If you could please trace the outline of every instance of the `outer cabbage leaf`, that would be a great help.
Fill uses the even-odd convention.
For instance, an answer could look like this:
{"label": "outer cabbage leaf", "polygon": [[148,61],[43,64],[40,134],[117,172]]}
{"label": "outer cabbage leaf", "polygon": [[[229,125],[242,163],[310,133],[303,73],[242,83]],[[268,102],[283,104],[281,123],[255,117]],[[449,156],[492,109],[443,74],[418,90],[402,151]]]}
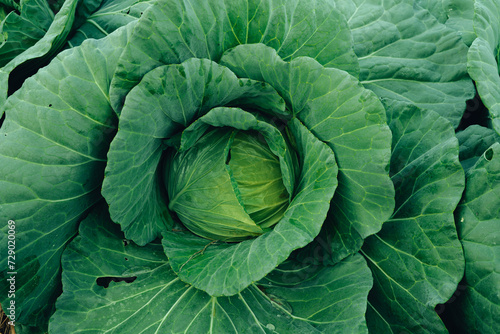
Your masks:
{"label": "outer cabbage leaf", "polygon": [[11,0],[0,0],[0,4],[4,5],[5,6],[9,9],[18,10],[18,11],[20,10],[20,6],[19,1]]}
{"label": "outer cabbage leaf", "polygon": [[188,232],[165,231],[162,242],[173,269],[181,279],[206,292],[213,296],[229,296],[234,295],[269,273],[289,256],[293,250],[307,245],[319,232],[337,184],[337,167],[333,153],[330,148],[312,135],[296,118],[289,123],[289,128],[295,139],[299,156],[300,168],[294,197],[279,223],[270,231],[254,239],[243,241],[237,244],[219,243],[198,237]]}
{"label": "outer cabbage leaf", "polygon": [[423,8],[429,11],[440,23],[444,23],[447,21],[448,17],[447,12],[445,9],[447,5],[450,0],[433,0],[435,1],[427,0],[416,0],[415,3],[422,8]]}
{"label": "outer cabbage leaf", "polygon": [[23,17],[12,11],[5,19],[0,27],[0,36],[1,40],[0,49],[0,67],[5,65],[19,54],[33,45],[45,34],[45,31],[31,22],[30,20]]}
{"label": "outer cabbage leaf", "polygon": [[[331,308],[324,308],[322,312],[317,312],[318,305],[329,305],[331,296],[327,294],[320,295],[316,298],[307,300],[296,295],[299,290],[303,290],[310,295],[314,295],[314,291],[304,288],[310,280],[315,285],[318,280],[323,281],[324,266],[306,263],[290,258],[279,266],[262,280],[257,283],[274,301],[284,309],[299,310],[316,318],[318,321],[332,312]],[[345,259],[337,264],[332,268],[347,268],[345,276],[337,272],[332,275],[338,283],[334,284],[346,288],[336,290],[337,301],[334,313],[336,319],[329,324],[324,322],[321,327],[324,333],[368,333],[365,317],[367,298],[362,297],[367,288],[371,287],[371,281],[367,280],[363,266],[358,265],[358,261],[362,258],[358,253]],[[350,266],[355,262],[356,266]],[[329,284],[330,289],[334,286]]]}
{"label": "outer cabbage leaf", "polygon": [[[118,57],[127,40],[127,30],[120,30],[102,42],[90,41],[77,48],[61,53],[56,60],[26,81],[24,87],[9,98],[6,104],[6,118],[1,129],[0,162],[0,220],[5,223],[10,219],[16,221],[16,259],[18,276],[16,293],[17,321],[27,324],[44,323],[52,311],[55,299],[60,292],[60,258],[66,243],[71,240],[77,231],[77,224],[82,215],[99,199],[108,145],[116,130],[117,117],[110,106],[107,88]],[[2,252],[7,255],[7,224],[2,225],[1,241]],[[7,301],[7,285],[1,284],[3,304]],[[1,265],[7,269],[7,257],[2,257]],[[0,274],[2,281],[6,279],[6,270]]]}
{"label": "outer cabbage leaf", "polygon": [[253,46],[243,45],[230,50],[222,57],[221,62],[241,77],[247,77],[266,82],[273,86],[285,100],[288,108],[313,134],[332,148],[339,166],[339,182],[325,226],[327,232],[325,237],[331,245],[333,263],[360,250],[364,238],[379,231],[383,222],[389,218],[394,208],[394,190],[387,171],[390,152],[390,131],[386,125],[385,111],[380,102],[372,92],[363,88],[355,78],[340,70],[324,68],[312,59],[304,58],[295,59],[290,63],[283,62],[272,48],[261,45]]}
{"label": "outer cabbage leaf", "polygon": [[180,63],[192,57],[199,58],[207,58],[217,62],[225,50],[240,44],[263,43],[274,48],[283,59],[288,60],[301,56],[313,57],[325,66],[344,69],[355,75],[359,70],[355,54],[352,49],[352,38],[345,18],[335,8],[333,2],[326,0],[303,1],[295,0],[288,1],[282,0],[217,0],[207,2],[203,0],[170,0],[158,2],[142,16],[129,44],[124,51],[117,74],[112,83],[112,103],[116,110],[120,110],[123,105],[126,94],[137,84],[148,71],[163,64]]}
{"label": "outer cabbage leaf", "polygon": [[386,222],[380,232],[366,239],[361,252],[367,259],[374,277],[374,286],[369,295],[369,311],[366,316],[369,330],[378,333],[447,333],[446,329],[434,309],[437,304],[446,302],[454,292],[463,274],[464,264],[463,254],[454,223],[453,212],[457,205],[464,187],[464,175],[458,159],[458,144],[451,124],[434,112],[429,111],[425,112],[413,106],[400,103],[390,103],[386,106],[388,110],[389,125],[393,133],[393,151],[391,159],[391,176],[396,189],[396,207],[391,219]]}
{"label": "outer cabbage leaf", "polygon": [[497,61],[493,54],[493,50],[487,42],[481,38],[477,38],[473,43],[469,52],[469,61],[468,68],[471,76],[476,82],[477,89],[482,101],[488,109],[493,129],[500,135],[500,81],[498,71],[498,66]]}
{"label": "outer cabbage leaf", "polygon": [[382,2],[378,0],[340,0],[336,4],[346,16],[353,35],[355,51],[358,57],[361,69],[360,80],[364,86],[372,90],[381,97],[415,104],[421,108],[433,110],[450,121],[457,127],[465,109],[465,102],[474,96],[474,87],[466,71],[466,62],[467,48],[456,31],[440,23],[427,11],[414,4],[412,0],[391,0]]}
{"label": "outer cabbage leaf", "polygon": [[54,14],[47,0],[21,0],[20,3],[21,7],[20,9],[21,15],[27,18],[36,25],[41,28],[45,30],[49,28],[51,23],[54,18]]}
{"label": "outer cabbage leaf", "polygon": [[[366,306],[366,298],[372,282],[369,270],[361,255],[353,256],[333,267],[316,268],[313,275],[306,271],[294,276],[294,284],[269,285],[269,281],[256,283],[232,297],[213,297],[182,282],[171,269],[160,245],[152,243],[140,248],[133,243],[125,243],[119,227],[110,221],[104,206],[98,206],[80,226],[80,233],[70,244],[63,256],[63,293],[57,302],[57,310],[50,322],[50,333],[93,333],[97,332],[118,333],[164,333],[168,332],[209,333],[284,333],[296,334],[309,333],[367,333],[363,317]],[[282,270],[273,276],[284,278]]]}
{"label": "outer cabbage leaf", "polygon": [[467,68],[471,77],[476,83],[477,90],[482,101],[489,111],[490,116],[493,129],[500,135],[500,83],[498,57],[498,50],[500,46],[500,24],[498,23],[500,18],[500,4],[489,0],[477,0],[475,5],[474,28],[478,37],[474,41],[469,50]]}
{"label": "outer cabbage leaf", "polygon": [[[499,45],[498,45],[500,37],[500,23],[497,19],[500,14],[500,6],[495,0],[475,0],[474,5],[474,30],[477,37],[486,41],[493,50],[498,50]],[[495,52],[495,57],[498,57]]]}
{"label": "outer cabbage leaf", "polygon": [[455,216],[460,239],[462,243],[466,261],[465,276],[456,299],[451,305],[453,312],[453,322],[461,331],[483,333],[498,333],[500,329],[500,189],[500,143],[496,143],[488,148],[474,166],[467,172],[466,189]]}
{"label": "outer cabbage leaf", "polygon": [[440,23],[444,23],[449,27],[458,31],[466,45],[470,46],[476,37],[473,27],[474,5],[474,1],[466,0],[419,0],[415,2],[421,7],[426,9],[433,14]]}
{"label": "outer cabbage leaf", "polygon": [[474,28],[473,27],[474,5],[475,1],[463,0],[450,0],[446,1],[448,13],[448,20],[446,21],[446,25],[458,31],[460,34],[464,42],[467,46],[471,45],[475,38]]}
{"label": "outer cabbage leaf", "polygon": [[77,14],[80,14],[81,19],[77,22],[78,28],[73,32],[67,43],[67,47],[74,47],[79,45],[85,40],[89,38],[99,39],[105,37],[118,28],[138,19],[151,4],[153,0],[103,0],[99,7],[95,9],[91,8],[81,9],[82,6],[78,8]]}

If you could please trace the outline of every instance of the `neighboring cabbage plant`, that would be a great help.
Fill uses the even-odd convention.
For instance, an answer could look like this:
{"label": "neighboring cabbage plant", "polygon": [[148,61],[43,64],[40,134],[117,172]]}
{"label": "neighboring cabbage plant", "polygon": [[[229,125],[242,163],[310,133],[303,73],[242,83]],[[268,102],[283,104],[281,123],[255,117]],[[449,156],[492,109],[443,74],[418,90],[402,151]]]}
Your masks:
{"label": "neighboring cabbage plant", "polygon": [[0,117],[3,113],[3,105],[7,97],[20,88],[24,81],[35,73],[40,68],[45,66],[63,49],[80,45],[85,39],[92,38],[98,39],[106,36],[118,28],[136,20],[150,6],[151,1],[140,0],[4,0],[0,2]]}

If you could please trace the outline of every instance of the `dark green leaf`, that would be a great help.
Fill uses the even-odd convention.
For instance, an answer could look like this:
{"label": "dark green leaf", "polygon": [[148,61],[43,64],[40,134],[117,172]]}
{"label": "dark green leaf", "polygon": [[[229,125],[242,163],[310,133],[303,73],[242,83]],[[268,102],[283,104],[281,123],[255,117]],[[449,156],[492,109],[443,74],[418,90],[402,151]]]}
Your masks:
{"label": "dark green leaf", "polygon": [[367,293],[372,285],[372,278],[364,260],[360,255],[356,254],[345,259],[332,267],[305,265],[292,261],[283,267],[279,267],[260,283],[266,295],[272,296],[273,301],[282,309],[293,310],[293,313],[309,320],[324,333],[368,333],[365,318],[367,303]]}
{"label": "dark green leaf", "polygon": [[469,47],[476,37],[473,26],[474,6],[474,1],[466,0],[418,0],[417,4],[421,7],[426,9],[433,14],[440,23],[444,23],[449,27],[458,31],[466,45]]}
{"label": "dark green leaf", "polygon": [[470,47],[468,57],[468,70],[471,77],[475,82],[481,100],[488,109],[493,129],[500,135],[500,78],[496,53],[499,46],[490,44],[488,41],[482,38],[477,38]]}
{"label": "dark green leaf", "polygon": [[[335,266],[316,268],[314,277],[293,275],[296,284],[274,287],[266,281],[263,286],[254,283],[233,297],[213,297],[181,281],[171,269],[160,245],[153,243],[141,248],[133,243],[125,245],[119,228],[110,221],[104,206],[98,206],[80,226],[80,234],[71,243],[63,256],[63,293],[57,302],[57,310],[50,322],[50,333],[92,333],[101,332],[122,334],[131,333],[286,333],[294,334],[313,333],[367,333],[363,315],[366,308],[366,296],[372,284],[370,273],[364,260],[358,255],[349,258]],[[288,276],[286,272],[279,271],[275,274],[285,280]],[[105,289],[103,281],[109,284]]]}
{"label": "dark green leaf", "polygon": [[491,0],[478,0],[474,2],[474,30],[477,37],[472,44],[469,50],[467,68],[471,78],[475,81],[478,93],[484,105],[488,108],[493,129],[500,135],[500,93],[499,60],[498,52],[500,45],[500,5],[497,1]]}
{"label": "dark green leaf", "polygon": [[7,8],[15,10],[20,11],[20,6],[19,1],[13,0],[0,0],[0,4],[2,4],[6,6]]}
{"label": "dark green leaf", "polygon": [[[7,65],[0,69],[0,116],[4,110],[3,105],[8,95],[19,88],[26,78],[30,76],[43,64],[52,58],[51,57],[61,49],[67,37],[71,30],[75,15],[75,11],[79,1],[77,0],[67,0],[64,4],[60,11],[55,15],[54,19],[47,32],[38,42],[8,63]],[[13,71],[15,75],[11,77]]]}
{"label": "dark green leaf", "polygon": [[[116,129],[117,118],[110,106],[107,88],[118,56],[127,40],[127,30],[121,30],[103,42],[91,41],[65,53],[26,82],[23,88],[9,98],[6,103],[6,118],[1,128],[0,169],[0,221],[6,222],[10,219],[16,221],[16,260],[18,276],[16,293],[17,319],[20,323],[29,324],[46,323],[56,297],[60,292],[60,257],[67,242],[72,239],[77,230],[77,224],[82,215],[99,199],[108,145]],[[7,225],[2,224],[1,247],[3,254],[7,254]],[[1,284],[2,298],[4,304],[7,297],[7,285]],[[7,258],[2,256],[0,264],[7,269]],[[6,278],[6,270],[0,273],[3,282]]]}
{"label": "dark green leaf", "polygon": [[35,44],[40,39],[44,36],[54,18],[54,15],[45,0],[26,0],[22,2],[19,14],[14,11],[10,12],[0,26],[0,34],[3,41],[0,45],[0,67],[5,65],[18,55]]}
{"label": "dark green leaf", "polygon": [[426,10],[419,7],[411,0],[392,0],[388,1],[370,0],[339,0],[338,6],[346,16],[353,35],[355,51],[358,57],[361,69],[360,80],[364,86],[374,91],[378,96],[394,100],[412,103],[422,108],[434,110],[450,121],[457,127],[465,109],[465,101],[474,97],[474,87],[466,72],[466,62],[467,48],[456,31],[440,23]]}
{"label": "dark green leaf", "polygon": [[316,59],[325,66],[338,67],[357,75],[358,65],[352,48],[350,32],[344,18],[329,0],[316,0],[311,2],[275,0],[252,1],[248,0],[219,0],[211,1],[197,0],[187,1],[170,0],[158,2],[143,14],[131,40],[124,52],[117,75],[112,82],[112,103],[116,110],[121,109],[126,95],[133,86],[137,84],[148,71],[163,64],[180,63],[191,57],[204,58],[218,61],[225,50],[240,44],[264,43],[276,49],[281,57],[288,60],[301,56],[308,56]]}
{"label": "dark green leaf", "polygon": [[464,195],[456,211],[456,221],[459,237],[462,243],[466,260],[465,275],[462,288],[459,290],[458,299],[451,304],[454,323],[465,333],[477,333],[492,334],[500,332],[500,210],[500,143],[496,143],[487,149],[478,161],[467,173],[466,188]]}
{"label": "dark green leaf", "polygon": [[415,333],[448,333],[434,309],[438,303],[443,303],[449,299],[455,290],[463,274],[464,261],[453,218],[453,212],[464,188],[464,175],[458,159],[458,144],[451,124],[434,112],[421,110],[413,106],[400,103],[389,103],[387,107],[390,127],[393,133],[393,151],[391,159],[391,177],[396,189],[396,207],[391,219],[386,222],[380,232],[366,239],[362,249],[374,276],[374,287],[370,293],[369,300],[371,307],[367,320],[370,331],[377,333],[387,333],[388,327],[394,333],[406,332]]}
{"label": "dark green leaf", "polygon": [[77,11],[77,18],[75,21],[74,31],[67,42],[69,47],[74,47],[79,45],[85,40],[89,38],[101,39],[120,27],[137,20],[141,15],[151,4],[154,0],[95,0],[91,2],[87,1],[82,2]]}
{"label": "dark green leaf", "polygon": [[488,148],[496,142],[500,142],[500,137],[494,130],[477,125],[472,125],[456,134],[460,144],[460,161],[465,171],[467,171],[472,167]]}

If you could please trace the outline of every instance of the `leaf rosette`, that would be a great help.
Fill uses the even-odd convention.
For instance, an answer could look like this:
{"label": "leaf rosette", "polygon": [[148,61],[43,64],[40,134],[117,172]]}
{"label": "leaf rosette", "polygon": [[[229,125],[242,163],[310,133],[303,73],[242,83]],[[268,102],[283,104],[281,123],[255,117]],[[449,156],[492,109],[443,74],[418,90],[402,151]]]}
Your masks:
{"label": "leaf rosette", "polygon": [[[137,21],[99,41],[88,41],[58,57],[8,99],[2,135],[9,137],[2,146],[2,181],[16,197],[2,199],[2,218],[17,217],[20,239],[31,238],[43,216],[56,212],[59,239],[55,240],[47,233],[35,238],[35,243],[48,251],[40,255],[30,250],[18,251],[30,271],[37,284],[26,282],[26,286],[45,291],[35,298],[30,290],[17,299],[28,315],[54,296],[56,289],[45,271],[52,269],[58,276],[62,250],[77,232],[78,224],[90,208],[94,208],[63,258],[63,289],[51,327],[57,332],[74,330],[70,322],[58,321],[77,299],[89,302],[100,288],[95,284],[99,275],[139,277],[129,294],[146,284],[166,283],[161,292],[175,283],[182,295],[165,297],[176,306],[191,292],[200,298],[199,304],[209,299],[213,306],[246,301],[257,294],[261,309],[273,304],[283,314],[296,317],[297,326],[281,320],[278,326],[295,326],[295,331],[311,330],[328,331],[349,317],[320,311],[310,314],[286,289],[295,284],[280,281],[280,287],[273,287],[267,274],[286,271],[282,266],[294,251],[311,244],[323,228],[332,229],[336,245],[335,266],[325,267],[312,281],[303,279],[303,287],[317,297],[322,287],[334,285],[340,289],[349,285],[347,281],[337,285],[336,279],[361,271],[360,288],[352,290],[361,300],[356,306],[356,327],[365,332],[366,297],[372,281],[365,260],[357,254],[365,238],[378,232],[394,209],[394,187],[389,177],[391,137],[383,105],[374,93],[364,88],[355,77],[359,71],[347,22],[330,1],[301,2],[297,1],[230,1],[171,1],[159,1],[149,7]],[[100,193],[107,202],[111,221],[118,224],[126,239],[134,241],[132,253],[154,248],[154,253],[136,265],[119,263],[83,278],[86,254],[117,247],[117,234],[102,206],[96,206]],[[53,193],[41,195],[46,185],[38,182],[28,188],[20,170],[29,165],[33,174],[55,187]],[[33,156],[30,149],[14,149],[28,140],[46,154]],[[93,245],[90,226],[98,226],[103,221],[103,235]],[[44,112],[50,120],[38,126],[30,115]],[[350,296],[328,296],[326,310]],[[246,327],[247,321],[238,321],[234,332]],[[34,106],[26,116],[14,111]],[[211,313],[210,328],[219,325]],[[158,255],[158,237],[165,253]],[[235,322],[239,315],[225,314]],[[156,330],[171,323],[161,321]],[[107,254],[92,262],[106,261]],[[76,87],[85,94],[75,96]],[[88,313],[83,305],[79,312]]]}
{"label": "leaf rosette", "polygon": [[[121,224],[126,237],[143,246],[160,236],[172,267],[182,280],[215,296],[233,295],[265,276],[288,257],[293,250],[306,246],[317,236],[325,220],[337,183],[338,162],[356,168],[350,155],[363,144],[369,151],[374,140],[390,139],[382,108],[375,96],[362,88],[357,80],[344,71],[326,68],[311,58],[299,57],[289,62],[282,61],[274,48],[258,43],[237,46],[224,52],[218,63],[207,59],[191,58],[179,64],[162,65],[146,73],[138,85],[128,93],[120,117],[119,130],[110,147],[102,193],[108,202],[112,220]],[[375,136],[362,140],[357,139],[356,147],[346,147],[355,132],[363,130],[374,132]],[[324,123],[335,122],[339,129],[338,138],[324,137],[333,133]],[[348,126],[350,131],[344,135],[340,131]],[[380,160],[381,178],[385,168]]]}
{"label": "leaf rosette", "polygon": [[[341,60],[352,53],[352,45],[312,47],[306,42],[315,38],[319,41],[332,40],[334,31],[329,31],[330,39],[319,39],[324,27],[331,27],[337,22],[337,33],[348,31],[342,16],[327,2],[317,2],[317,6],[325,11],[324,21],[309,33],[294,34],[295,25],[286,32],[267,30],[264,35],[251,35],[258,30],[249,26],[270,19],[282,22],[288,6],[269,12],[250,7],[251,15],[239,15],[217,3],[191,8],[190,3],[162,2],[153,10],[146,12],[134,30],[118,64],[111,86],[111,103],[121,111],[118,131],[110,146],[102,192],[109,205],[111,219],[121,225],[126,237],[143,246],[160,236],[172,267],[182,280],[215,296],[235,294],[266,275],[287,258],[293,250],[306,246],[317,236],[325,220],[339,175],[338,196],[334,200],[341,210],[333,210],[334,221],[355,226],[362,238],[377,232],[393,207],[393,189],[387,173],[391,134],[385,122],[384,108],[374,94],[364,89],[354,77],[342,70],[321,65],[344,67]],[[278,181],[277,190],[266,179],[269,175],[248,176],[260,171],[248,169],[250,161],[256,164],[259,157],[250,160],[251,152],[237,152],[243,137],[247,138],[247,147],[239,150],[249,150],[248,139],[253,141],[275,162],[275,167],[260,166],[275,171]],[[254,17],[242,31],[235,30],[218,43],[214,42],[227,24],[241,24],[232,20],[240,17]],[[210,13],[220,18],[205,28],[203,19]],[[264,184],[264,189],[243,185],[245,176],[251,182]],[[368,215],[374,224],[360,227],[359,222],[366,224]],[[174,18],[193,24],[178,26]],[[265,193],[276,193],[274,198],[264,198]],[[249,202],[256,198],[262,202],[256,206]],[[276,203],[273,213],[265,205]],[[330,48],[328,55],[318,52],[324,48]],[[138,83],[129,91],[125,90],[134,82]],[[253,191],[259,192],[259,196],[248,195]],[[343,257],[356,251],[346,250]],[[303,45],[291,49],[288,44]],[[141,50],[152,50],[146,56]],[[258,225],[258,220],[271,221]],[[302,9],[295,8],[297,16]]]}

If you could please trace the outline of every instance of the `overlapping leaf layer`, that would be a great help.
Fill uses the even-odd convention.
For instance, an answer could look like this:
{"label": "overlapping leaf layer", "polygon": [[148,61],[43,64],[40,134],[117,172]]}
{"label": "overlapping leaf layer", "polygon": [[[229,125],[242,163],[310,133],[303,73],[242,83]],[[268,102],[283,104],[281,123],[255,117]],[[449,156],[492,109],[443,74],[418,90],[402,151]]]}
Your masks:
{"label": "overlapping leaf layer", "polygon": [[[500,151],[498,50],[500,6],[496,0],[362,0],[79,0],[0,0],[0,237],[2,283],[15,274],[16,331],[36,333],[398,333],[499,332],[499,163]],[[10,284],[1,284],[0,289],[3,310],[11,305]]]}

